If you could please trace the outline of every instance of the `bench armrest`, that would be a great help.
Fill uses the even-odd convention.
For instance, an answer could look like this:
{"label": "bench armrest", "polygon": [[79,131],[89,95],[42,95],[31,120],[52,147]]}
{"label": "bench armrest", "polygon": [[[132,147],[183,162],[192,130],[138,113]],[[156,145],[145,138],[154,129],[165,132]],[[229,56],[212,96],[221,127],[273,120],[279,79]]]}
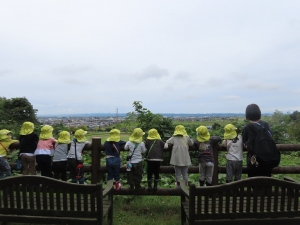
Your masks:
{"label": "bench armrest", "polygon": [[114,180],[113,182],[113,180],[109,180],[107,183],[107,185],[105,189],[103,191],[103,197],[107,196],[113,189]]}
{"label": "bench armrest", "polygon": [[181,192],[185,197],[189,198],[189,190],[187,189],[186,182],[185,181],[181,179],[180,182],[180,186]]}
{"label": "bench armrest", "polygon": [[299,181],[287,176],[286,177],[285,175],[284,180],[296,183],[300,183],[300,181]]}

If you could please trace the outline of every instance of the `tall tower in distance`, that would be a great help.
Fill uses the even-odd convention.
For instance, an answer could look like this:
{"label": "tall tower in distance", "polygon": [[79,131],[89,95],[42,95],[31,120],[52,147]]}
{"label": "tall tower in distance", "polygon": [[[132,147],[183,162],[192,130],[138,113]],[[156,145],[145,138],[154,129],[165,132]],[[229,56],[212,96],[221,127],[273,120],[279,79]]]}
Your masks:
{"label": "tall tower in distance", "polygon": [[116,110],[116,121],[120,120],[118,118],[118,107]]}

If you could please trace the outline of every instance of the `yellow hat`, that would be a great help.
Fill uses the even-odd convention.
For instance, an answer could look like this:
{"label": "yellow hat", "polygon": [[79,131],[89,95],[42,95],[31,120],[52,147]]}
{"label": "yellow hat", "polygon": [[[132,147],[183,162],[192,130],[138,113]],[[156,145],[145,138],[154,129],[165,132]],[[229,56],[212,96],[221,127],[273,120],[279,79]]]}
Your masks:
{"label": "yellow hat", "polygon": [[206,142],[210,140],[210,133],[209,133],[207,128],[204,126],[198,126],[200,127],[196,128],[197,136],[197,140],[200,142]]}
{"label": "yellow hat", "polygon": [[147,139],[152,140],[161,140],[161,138],[157,130],[155,129],[151,129],[148,131],[148,135]]}
{"label": "yellow hat", "polygon": [[145,134],[141,128],[135,128],[129,138],[129,141],[137,143],[141,143],[142,142],[142,138],[144,134]]}
{"label": "yellow hat", "polygon": [[180,135],[185,136],[183,135],[187,134],[183,125],[177,125],[175,128],[175,130],[173,136]]}
{"label": "yellow hat", "polygon": [[184,135],[182,136],[188,136],[187,132],[184,128]]}
{"label": "yellow hat", "polygon": [[39,139],[44,140],[51,139],[49,138],[53,137],[52,130],[53,132],[53,127],[49,125],[45,125],[41,128],[41,132],[39,138]]}
{"label": "yellow hat", "polygon": [[112,129],[110,132],[110,134],[108,138],[107,137],[106,141],[111,142],[119,142],[120,140],[120,130],[116,129]]}
{"label": "yellow hat", "polygon": [[88,132],[81,129],[77,129],[79,130],[76,130],[75,134],[74,134],[76,139],[77,139],[78,142],[85,142],[87,139],[85,136],[87,133]]}
{"label": "yellow hat", "polygon": [[236,133],[237,128],[233,125],[231,124],[227,124],[224,128],[225,132],[224,135],[224,139],[235,139],[233,138],[237,137],[237,131]]}
{"label": "yellow hat", "polygon": [[21,129],[20,130],[20,135],[27,135],[32,133],[34,129],[34,124],[31,122],[24,122],[22,125]]}
{"label": "yellow hat", "polygon": [[62,131],[59,133],[59,137],[57,141],[59,143],[65,144],[69,144],[70,142],[70,133],[67,131]]}
{"label": "yellow hat", "polygon": [[10,136],[9,138],[8,135],[10,133],[12,132],[10,131],[5,129],[1,129],[3,130],[0,130],[0,141],[6,142],[11,140]]}

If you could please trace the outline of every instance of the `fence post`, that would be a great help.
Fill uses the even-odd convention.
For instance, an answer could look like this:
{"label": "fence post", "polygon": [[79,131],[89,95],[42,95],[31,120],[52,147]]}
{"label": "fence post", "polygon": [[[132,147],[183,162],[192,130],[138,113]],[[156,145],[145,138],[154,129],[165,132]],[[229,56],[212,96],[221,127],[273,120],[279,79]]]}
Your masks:
{"label": "fence post", "polygon": [[100,155],[101,138],[99,137],[93,137],[92,140],[92,166],[91,171],[92,169],[91,176],[91,182],[92,184],[96,184],[96,183],[100,182],[100,175],[98,172],[98,171],[100,167],[100,163],[101,153]]}
{"label": "fence post", "polygon": [[213,150],[214,164],[214,168],[212,181],[212,185],[217,185],[218,183],[218,176],[219,162],[218,157],[219,159],[218,155],[219,149],[220,148],[218,144],[214,144],[213,146]]}

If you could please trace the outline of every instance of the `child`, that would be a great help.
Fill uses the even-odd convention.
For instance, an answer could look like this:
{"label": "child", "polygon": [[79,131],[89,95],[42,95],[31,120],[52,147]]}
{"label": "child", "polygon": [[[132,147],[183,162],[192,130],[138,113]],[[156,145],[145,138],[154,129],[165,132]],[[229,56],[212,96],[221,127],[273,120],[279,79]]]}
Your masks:
{"label": "child", "polygon": [[143,167],[142,158],[142,154],[146,152],[145,144],[142,142],[142,138],[144,134],[145,134],[141,128],[135,128],[129,138],[129,141],[126,142],[124,149],[129,151],[127,158],[127,166],[129,167],[131,166],[130,170],[131,171],[127,170],[127,179],[130,186],[130,187],[131,192],[135,187],[136,192],[145,189],[140,184],[142,180]]}
{"label": "child", "polygon": [[120,190],[121,186],[120,179],[120,166],[121,162],[120,153],[121,146],[126,144],[126,142],[121,140],[120,139],[120,130],[116,129],[112,129],[109,136],[104,144],[105,151],[106,155],[106,166],[108,173],[108,179],[106,180],[110,180],[114,179],[115,181],[115,186],[116,191]]}
{"label": "child", "polygon": [[52,161],[52,157],[54,150],[54,146],[56,142],[56,140],[53,136],[52,131],[53,131],[53,127],[49,125],[45,125],[41,128],[41,132],[40,134],[38,143],[37,148],[34,153],[36,156],[36,161],[41,171],[41,175],[44,176],[52,178],[53,177],[51,165]]}
{"label": "child", "polygon": [[153,192],[157,191],[157,186],[159,179],[159,174],[160,164],[163,160],[163,152],[164,144],[165,144],[161,139],[160,135],[156,129],[150,129],[148,132],[148,136],[146,142],[145,141],[145,146],[147,150],[146,154],[147,166],[147,173],[148,187],[148,191],[152,191],[152,178],[154,174],[154,181]]}
{"label": "child", "polygon": [[[11,173],[11,168],[7,160],[7,152],[9,149],[12,143],[18,142],[18,140],[12,140],[12,135],[11,131],[5,129],[1,129],[3,130],[0,130],[0,179],[13,175]],[[12,152],[12,150],[9,151]]]}
{"label": "child", "polygon": [[22,164],[22,174],[25,175],[29,175],[29,173],[32,175],[36,175],[36,157],[34,154],[35,150],[36,150],[39,139],[38,135],[34,132],[34,124],[31,122],[24,122],[21,127],[20,132],[19,140],[20,144],[20,157]]}
{"label": "child", "polygon": [[238,136],[236,131],[237,129],[234,125],[230,124],[227,124],[224,128],[225,131],[224,136],[224,140],[221,145],[227,148],[226,161],[226,183],[227,183],[231,182],[233,177],[234,177],[234,181],[240,180],[241,178],[242,171],[243,153],[243,143],[242,138],[239,134]]}
{"label": "child", "polygon": [[206,186],[211,186],[212,182],[212,178],[214,169],[214,165],[213,150],[210,140],[210,134],[205,126],[200,126],[196,129],[197,135],[197,140],[195,140],[195,145],[199,151],[198,153],[199,171],[200,176],[199,179],[200,186],[204,186],[206,179]]}
{"label": "child", "polygon": [[193,146],[194,142],[189,137],[186,133],[185,127],[181,125],[177,125],[175,129],[173,136],[166,141],[165,149],[166,148],[168,148],[168,144],[169,144],[173,145],[172,149],[172,153],[170,163],[172,165],[174,165],[176,181],[175,184],[178,189],[180,187],[179,182],[182,174],[184,180],[185,180],[186,185],[188,185],[188,166],[191,165],[191,161],[189,153],[189,146]]}
{"label": "child", "polygon": [[83,167],[81,167],[81,176],[77,177],[76,171],[77,167],[83,164],[82,158],[83,150],[84,146],[91,143],[87,141],[87,140],[85,136],[88,132],[81,129],[77,129],[75,133],[75,138],[71,143],[70,149],[68,154],[67,156],[67,160],[70,173],[70,176],[72,180],[72,183],[77,183],[77,179],[79,183],[80,184],[84,184],[84,174]]}
{"label": "child", "polygon": [[59,133],[59,137],[57,141],[58,144],[56,145],[53,158],[52,161],[52,170],[54,174],[54,178],[57,179],[61,178],[61,180],[66,181],[67,181],[67,157],[68,151],[70,148],[70,133],[67,131],[63,131]]}

